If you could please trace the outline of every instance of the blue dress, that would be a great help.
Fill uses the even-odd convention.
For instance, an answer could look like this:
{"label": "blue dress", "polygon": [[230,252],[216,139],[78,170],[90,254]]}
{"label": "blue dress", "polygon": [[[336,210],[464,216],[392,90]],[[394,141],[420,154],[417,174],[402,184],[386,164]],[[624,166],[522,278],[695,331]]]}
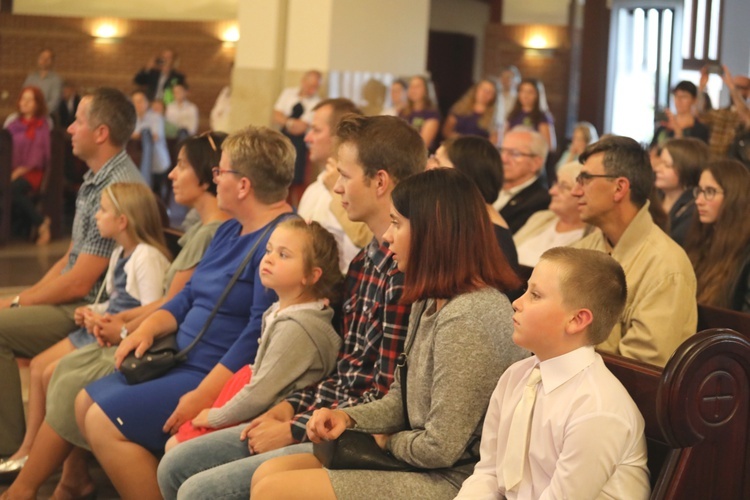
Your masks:
{"label": "blue dress", "polygon": [[[86,391],[127,439],[157,453],[162,453],[170,434],[162,432],[162,427],[175,408],[181,396],[197,387],[218,362],[234,373],[244,365],[253,363],[259,342],[263,312],[277,299],[276,294],[262,285],[259,276],[259,267],[271,229],[258,245],[253,256],[222,305],[206,333],[188,355],[188,359],[160,378],[136,385],[128,385],[123,376],[116,372],[87,386]],[[186,347],[199,332],[235,271],[266,227],[240,237],[241,225],[235,220],[229,220],[221,226],[185,288],[162,308],[172,314],[178,323],[177,341],[180,348]]]}

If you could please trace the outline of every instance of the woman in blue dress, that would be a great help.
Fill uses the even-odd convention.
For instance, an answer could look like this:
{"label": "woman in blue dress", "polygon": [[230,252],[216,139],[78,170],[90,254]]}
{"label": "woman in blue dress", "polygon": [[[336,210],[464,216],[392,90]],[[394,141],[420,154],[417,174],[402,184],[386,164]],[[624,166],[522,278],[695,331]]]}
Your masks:
{"label": "woman in blue dress", "polygon": [[258,242],[253,256],[222,305],[207,331],[185,361],[162,377],[138,385],[128,385],[121,373],[115,373],[88,386],[76,399],[76,413],[80,428],[100,463],[122,497],[129,498],[160,498],[156,475],[158,460],[154,454],[162,450],[170,434],[213,402],[224,384],[238,368],[253,362],[258,345],[262,314],[277,298],[260,283],[258,270],[270,231],[265,231],[293,210],[285,201],[293,174],[295,152],[289,140],[275,130],[249,127],[227,138],[224,143],[220,166],[213,168],[219,207],[234,217],[220,227],[191,280],[177,296],[148,318],[120,344],[115,356],[117,367],[128,353],[144,354],[156,338],[176,331],[179,348],[187,346],[197,335],[231,277],[250,249]]}

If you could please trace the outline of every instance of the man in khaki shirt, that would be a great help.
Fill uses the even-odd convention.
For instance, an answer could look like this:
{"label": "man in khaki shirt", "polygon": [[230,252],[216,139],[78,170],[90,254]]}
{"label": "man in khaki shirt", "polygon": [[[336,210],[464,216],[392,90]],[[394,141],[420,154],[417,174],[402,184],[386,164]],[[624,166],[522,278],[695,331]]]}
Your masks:
{"label": "man in khaki shirt", "polygon": [[633,139],[613,136],[603,139],[587,148],[580,158],[583,165],[571,194],[578,198],[578,207],[582,220],[598,228],[594,232],[572,246],[607,252],[621,264],[626,274],[628,293],[626,307],[620,322],[614,328],[607,341],[598,345],[599,349],[661,366],[665,365],[672,353],[686,338],[695,333],[697,325],[696,280],[691,264],[683,249],[658,227],[654,223],[649,212],[648,197],[653,185],[653,175],[647,153]]}

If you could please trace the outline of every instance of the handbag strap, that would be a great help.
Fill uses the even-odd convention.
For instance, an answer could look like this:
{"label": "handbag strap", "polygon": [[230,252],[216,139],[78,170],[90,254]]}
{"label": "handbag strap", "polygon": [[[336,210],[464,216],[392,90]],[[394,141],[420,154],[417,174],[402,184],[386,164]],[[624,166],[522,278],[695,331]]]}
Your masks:
{"label": "handbag strap", "polygon": [[265,230],[255,242],[252,247],[236,270],[234,274],[220,296],[209,316],[198,334],[191,343],[179,352],[176,356],[179,359],[184,359],[187,355],[197,344],[208,329],[212,321],[218,312],[219,309],[249,262],[254,255],[258,246],[272,228],[274,228],[282,219],[291,215],[296,216],[292,213],[285,213],[278,216],[266,226]]}
{"label": "handbag strap", "polygon": [[407,429],[411,429],[411,426],[408,413],[407,398],[407,386],[408,364],[407,366],[408,357],[419,328],[422,314],[424,314],[425,308],[424,306],[416,317],[416,321],[413,326],[412,335],[407,339],[407,343],[403,352],[398,356],[397,368],[399,369],[402,404],[404,419]]}

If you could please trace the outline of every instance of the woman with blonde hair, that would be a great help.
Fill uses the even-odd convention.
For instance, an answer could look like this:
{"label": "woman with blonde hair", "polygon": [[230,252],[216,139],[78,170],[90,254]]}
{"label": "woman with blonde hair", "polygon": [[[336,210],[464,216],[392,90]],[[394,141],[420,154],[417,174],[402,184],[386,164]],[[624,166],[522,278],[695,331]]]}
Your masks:
{"label": "woman with blonde hair", "polygon": [[443,137],[449,139],[466,135],[476,135],[489,139],[494,145],[497,141],[496,118],[498,111],[498,91],[497,84],[489,79],[483,79],[468,90],[452,107],[443,127]]}
{"label": "woman with blonde hair", "polygon": [[598,141],[599,137],[596,129],[593,124],[585,121],[577,123],[574,128],[571,139],[571,143],[568,147],[562,154],[556,165],[556,170],[559,170],[563,165],[577,160],[579,156],[589,144]]}

